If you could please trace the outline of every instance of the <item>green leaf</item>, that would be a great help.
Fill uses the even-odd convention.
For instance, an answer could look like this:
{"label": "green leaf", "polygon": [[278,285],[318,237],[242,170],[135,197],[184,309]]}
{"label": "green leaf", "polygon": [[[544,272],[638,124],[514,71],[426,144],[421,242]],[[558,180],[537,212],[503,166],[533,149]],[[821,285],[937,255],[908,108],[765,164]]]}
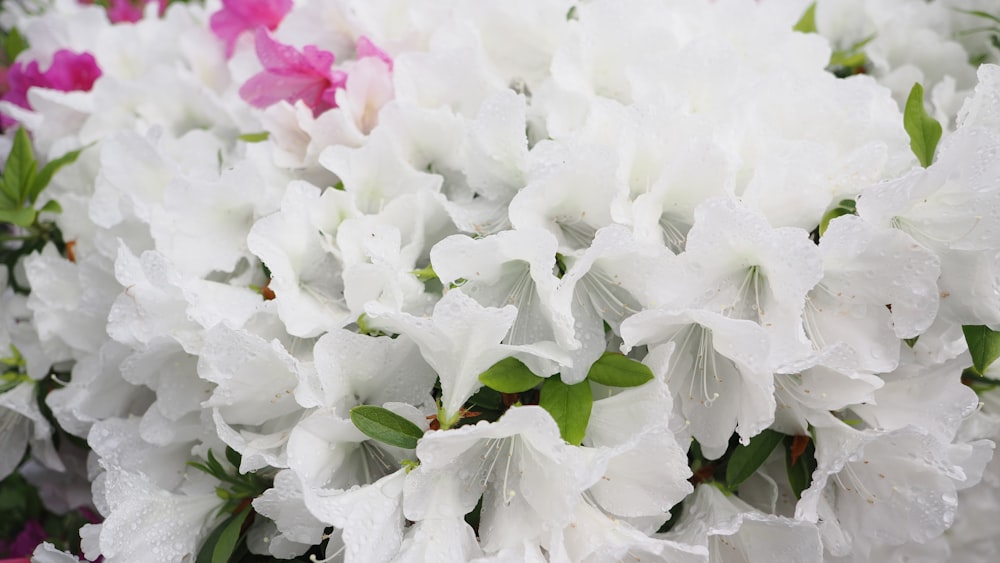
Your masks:
{"label": "green leaf", "polygon": [[932,163],[935,150],[942,133],[942,127],[936,120],[927,113],[924,107],[923,86],[919,83],[915,83],[908,97],[904,111],[904,127],[910,138],[910,147],[920,162],[922,166],[927,167]]}
{"label": "green leaf", "polygon": [[417,445],[418,441],[423,435],[423,431],[415,424],[407,419],[384,408],[370,405],[361,405],[350,409],[350,417],[355,426],[363,433],[371,438],[387,444],[406,449],[414,449]]}
{"label": "green leaf", "polygon": [[66,166],[75,162],[83,149],[79,149],[65,154],[45,164],[40,170],[30,186],[29,196],[29,200],[33,203],[37,200],[38,196],[49,184],[52,178],[57,171]]}
{"label": "green leaf", "polygon": [[816,33],[817,29],[815,21],[816,2],[813,2],[806,10],[794,26],[793,31],[804,33]]}
{"label": "green leaf", "polygon": [[17,28],[12,28],[6,35],[3,42],[3,46],[4,54],[8,63],[13,63],[17,56],[28,48],[29,44]]}
{"label": "green leaf", "polygon": [[986,370],[1000,355],[1000,332],[993,331],[985,326],[963,326],[963,331],[973,362],[974,369],[981,375],[985,374]]}
{"label": "green leaf", "polygon": [[55,200],[49,200],[42,208],[38,209],[38,213],[46,212],[53,213],[61,213],[62,209],[61,205]]}
{"label": "green leaf", "polygon": [[588,379],[606,386],[621,387],[636,387],[644,384],[654,378],[652,371],[646,365],[618,353],[605,352],[591,367],[588,373]]}
{"label": "green leaf", "polygon": [[3,175],[3,188],[6,194],[19,205],[23,205],[26,201],[30,186],[37,171],[37,163],[34,158],[30,140],[25,130],[22,126],[16,132],[11,151],[4,166]]}
{"label": "green leaf", "polygon": [[0,210],[0,223],[7,222],[22,227],[26,228],[34,224],[37,213],[33,208],[22,208],[21,209],[9,210]]}
{"label": "green leaf", "polygon": [[240,453],[235,450],[231,447],[227,446],[225,452],[225,456],[228,462],[239,472],[242,457]]}
{"label": "green leaf", "polygon": [[819,225],[819,232],[820,236],[824,235],[829,225],[830,221],[841,216],[855,214],[856,212],[856,204],[854,200],[848,199],[839,202],[837,206],[824,214]]}
{"label": "green leaf", "polygon": [[785,436],[773,430],[766,429],[758,435],[754,436],[746,446],[738,445],[733,451],[728,461],[725,478],[727,486],[730,491],[735,491],[739,485],[755,473],[758,468],[762,465]]}
{"label": "green leaf", "polygon": [[996,16],[983,11],[973,10],[956,9],[956,11],[970,15],[990,20],[999,24],[1000,24],[1000,16]]}
{"label": "green leaf", "polygon": [[479,380],[488,387],[502,393],[520,393],[532,389],[545,379],[536,375],[523,363],[514,357],[509,357],[498,362],[479,375]]}
{"label": "green leaf", "polygon": [[240,538],[242,526],[252,511],[248,508],[231,516],[221,523],[208,537],[200,549],[195,563],[228,563],[231,556],[235,550]]}
{"label": "green leaf", "polygon": [[813,473],[817,466],[815,456],[815,448],[812,440],[810,438],[804,450],[792,464],[793,452],[793,445],[796,439],[796,436],[787,436],[784,441],[785,447],[785,452],[786,470],[790,485],[797,500],[801,497],[801,493],[810,486]]}
{"label": "green leaf", "polygon": [[239,140],[249,143],[256,143],[266,141],[269,137],[269,132],[265,131],[260,132],[242,134],[238,136]]}
{"label": "green leaf", "polygon": [[549,412],[558,425],[562,438],[567,442],[574,445],[579,445],[584,437],[591,413],[593,402],[593,397],[589,382],[585,380],[575,385],[566,385],[557,374],[545,379],[540,394],[539,405]]}

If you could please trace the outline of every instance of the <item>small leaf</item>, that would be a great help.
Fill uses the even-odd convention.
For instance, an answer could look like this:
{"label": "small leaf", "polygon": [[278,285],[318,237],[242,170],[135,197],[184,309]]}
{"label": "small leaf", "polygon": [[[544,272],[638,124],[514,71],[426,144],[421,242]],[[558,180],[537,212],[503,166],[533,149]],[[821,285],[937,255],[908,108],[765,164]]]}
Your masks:
{"label": "small leaf", "polygon": [[238,472],[241,464],[242,457],[240,453],[235,450],[231,447],[227,446],[225,451],[225,455],[227,460]]}
{"label": "small leaf", "polygon": [[841,216],[855,214],[856,212],[856,204],[854,200],[847,199],[839,202],[838,206],[825,213],[819,225],[819,232],[820,236],[823,236],[829,225],[830,221]]}
{"label": "small leaf", "polygon": [[16,132],[11,150],[4,166],[3,175],[3,188],[6,194],[21,206],[27,201],[27,195],[34,176],[37,172],[37,163],[34,158],[30,140],[25,129],[21,127]]}
{"label": "small leaf", "polygon": [[588,373],[588,379],[606,386],[621,387],[636,387],[644,384],[655,377],[649,367],[637,361],[618,353],[605,352],[591,367]]}
{"label": "small leaf", "polygon": [[1000,24],[1000,16],[995,16],[986,12],[977,10],[973,10],[955,9],[957,11],[963,13],[981,18],[987,19]]}
{"label": "small leaf", "polygon": [[540,394],[539,405],[548,411],[558,425],[562,438],[567,442],[574,445],[579,445],[584,437],[591,413],[593,402],[592,393],[589,382],[585,380],[575,385],[568,385],[562,382],[560,376],[554,375],[544,381]]}
{"label": "small leaf", "polygon": [[50,200],[42,207],[38,211],[38,213],[46,212],[53,213],[61,213],[62,209],[61,205],[55,200]]}
{"label": "small leaf", "polygon": [[25,38],[21,34],[17,28],[12,28],[6,35],[3,42],[3,48],[7,63],[13,63],[18,55],[29,47],[28,43]]}
{"label": "small leaf", "polygon": [[248,508],[231,516],[225,520],[208,536],[200,549],[195,563],[227,563],[235,549],[241,535],[242,526],[252,511]]}
{"label": "small leaf", "polygon": [[913,152],[917,157],[923,167],[928,167],[932,163],[935,150],[942,133],[942,127],[936,120],[927,113],[924,107],[924,101],[923,88],[921,84],[915,83],[908,97],[904,111],[904,127],[910,138],[910,145]]}
{"label": "small leaf", "polygon": [[[796,498],[801,498],[801,493],[810,486],[813,473],[816,469],[815,448],[811,439],[801,436],[786,436],[784,441],[785,451],[786,470],[790,485]],[[807,440],[805,450],[799,452],[798,450],[803,439]]]}
{"label": "small leaf", "polygon": [[730,491],[735,491],[738,486],[755,473],[758,468],[762,465],[785,436],[773,430],[766,429],[758,435],[754,436],[746,446],[738,445],[733,451],[728,461],[725,478],[727,486]]}
{"label": "small leaf", "polygon": [[49,184],[55,173],[62,168],[76,161],[83,149],[79,149],[65,154],[45,164],[39,171],[37,177],[34,178],[30,187],[28,200],[33,203],[37,200],[38,196]]}
{"label": "small leaf", "polygon": [[816,33],[817,29],[815,21],[816,2],[813,2],[806,10],[794,26],[793,31],[804,33]]}
{"label": "small leaf", "polygon": [[973,365],[976,371],[982,376],[989,367],[1000,355],[1000,332],[993,331],[985,326],[963,326],[963,332],[973,361]]}
{"label": "small leaf", "polygon": [[269,132],[265,131],[260,132],[242,134],[238,136],[239,140],[249,143],[256,143],[266,141],[269,137]]}
{"label": "small leaf", "polygon": [[252,512],[252,510],[248,507],[242,511],[234,515],[224,527],[213,550],[212,563],[228,563],[233,553],[240,538],[242,526]]}
{"label": "small leaf", "polygon": [[520,393],[532,389],[545,379],[536,375],[523,363],[514,357],[509,357],[498,362],[479,375],[479,380],[488,387],[502,393]]}
{"label": "small leaf", "polygon": [[22,209],[10,210],[0,210],[0,223],[7,222],[25,228],[29,227],[34,224],[37,213],[33,208],[23,208]]}
{"label": "small leaf", "polygon": [[423,430],[411,421],[382,407],[367,405],[354,406],[350,411],[350,417],[355,426],[363,433],[371,438],[390,445],[406,449],[414,449],[417,445],[418,441],[423,435]]}

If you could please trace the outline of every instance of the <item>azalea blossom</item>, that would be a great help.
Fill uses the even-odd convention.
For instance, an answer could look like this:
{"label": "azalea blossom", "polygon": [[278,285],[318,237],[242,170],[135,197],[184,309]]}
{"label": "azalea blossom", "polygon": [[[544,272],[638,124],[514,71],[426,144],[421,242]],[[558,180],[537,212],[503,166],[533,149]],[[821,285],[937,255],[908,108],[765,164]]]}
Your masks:
{"label": "azalea blossom", "polygon": [[305,46],[302,51],[274,40],[264,28],[258,28],[255,34],[256,53],[264,69],[240,87],[240,95],[249,103],[257,107],[264,108],[283,100],[292,103],[301,100],[318,115],[329,109],[337,106],[335,94],[338,89],[343,89],[348,76],[342,71],[332,69],[334,54],[310,45]]}

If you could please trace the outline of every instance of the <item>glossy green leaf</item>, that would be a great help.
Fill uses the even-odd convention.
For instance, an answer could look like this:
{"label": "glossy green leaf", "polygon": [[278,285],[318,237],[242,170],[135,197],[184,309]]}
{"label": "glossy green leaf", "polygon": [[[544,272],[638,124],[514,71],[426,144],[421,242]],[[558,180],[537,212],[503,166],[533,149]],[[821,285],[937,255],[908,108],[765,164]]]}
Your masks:
{"label": "glossy green leaf", "polygon": [[200,549],[195,563],[228,563],[240,539],[242,526],[252,512],[248,507],[240,512],[232,515],[225,520],[208,536]]}
{"label": "glossy green leaf", "polygon": [[7,222],[24,228],[31,226],[35,221],[37,214],[35,210],[31,208],[20,208],[22,209],[8,210],[4,210],[0,209],[0,223]]}
{"label": "glossy green leaf", "polygon": [[567,442],[574,445],[579,445],[584,437],[592,410],[593,398],[589,382],[585,380],[575,385],[566,385],[559,376],[553,375],[545,380],[541,389],[539,405],[548,411],[558,425],[562,438]]}
{"label": "glossy green leaf", "polygon": [[414,449],[417,445],[418,441],[423,435],[423,430],[411,421],[382,407],[370,405],[361,405],[350,409],[350,417],[355,426],[363,433],[373,439],[390,445],[406,449]]}
{"label": "glossy green leaf", "polygon": [[488,387],[502,393],[520,393],[532,389],[545,379],[536,375],[523,363],[514,357],[509,357],[498,362],[479,375],[479,380]]}
{"label": "glossy green leaf", "polygon": [[819,227],[819,232],[820,236],[824,235],[829,225],[830,221],[841,216],[855,214],[856,212],[856,204],[854,200],[847,199],[840,201],[836,207],[826,212],[822,218]]}
{"label": "glossy green leaf", "polygon": [[55,200],[51,200],[46,202],[44,206],[37,210],[40,213],[44,212],[55,213],[61,213],[62,209],[61,205]]}
{"label": "glossy green leaf", "polygon": [[26,131],[22,126],[15,134],[13,144],[5,164],[3,172],[3,188],[6,194],[21,206],[26,202],[30,186],[37,172],[37,163],[34,158],[30,140]]}
{"label": "glossy green leaf", "polygon": [[973,362],[973,367],[980,375],[984,374],[989,367],[1000,355],[1000,332],[993,331],[985,326],[963,326],[963,331]]}
{"label": "glossy green leaf", "polygon": [[806,10],[792,29],[795,31],[805,33],[816,33],[817,29],[815,21],[816,2],[813,2]]}
{"label": "glossy green leaf", "polygon": [[28,200],[33,203],[37,200],[38,196],[49,184],[55,173],[62,168],[76,161],[83,149],[79,149],[65,154],[47,163],[39,170],[30,187]]}
{"label": "glossy green leaf", "polygon": [[754,436],[746,446],[738,445],[733,451],[727,463],[725,477],[728,490],[735,491],[738,486],[755,473],[758,468],[763,464],[773,451],[781,442],[784,437],[781,433],[767,429],[755,436]]}
{"label": "glossy green leaf", "polygon": [[936,120],[927,113],[924,107],[924,99],[923,88],[921,84],[915,83],[908,97],[904,111],[904,127],[910,138],[910,145],[913,152],[917,157],[923,167],[928,167],[932,163],[936,147],[942,133],[942,127]]}
{"label": "glossy green leaf", "polygon": [[650,368],[640,362],[627,357],[619,353],[605,352],[591,367],[588,373],[588,379],[606,386],[621,387],[634,387],[642,385],[655,378]]}

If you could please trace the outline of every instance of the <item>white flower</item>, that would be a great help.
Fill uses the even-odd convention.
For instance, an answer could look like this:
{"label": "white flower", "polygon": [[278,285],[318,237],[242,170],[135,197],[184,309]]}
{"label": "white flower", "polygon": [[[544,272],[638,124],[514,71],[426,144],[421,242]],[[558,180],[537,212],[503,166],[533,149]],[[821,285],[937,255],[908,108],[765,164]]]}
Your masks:
{"label": "white flower", "polygon": [[404,313],[393,312],[373,305],[367,309],[373,327],[406,335],[416,342],[426,362],[437,372],[441,382],[442,394],[441,406],[449,424],[458,416],[461,406],[482,386],[477,377],[501,359],[512,356],[556,360],[564,358],[556,348],[535,344],[517,346],[500,344],[514,322],[517,310],[509,305],[501,309],[482,306],[459,290],[451,290],[435,305],[432,318],[420,318]]}
{"label": "white flower", "polygon": [[426,434],[419,442],[416,453],[422,465],[408,474],[404,487],[404,513],[409,520],[420,521],[438,518],[461,518],[473,509],[482,495],[482,507],[479,533],[483,549],[490,553],[505,547],[517,547],[525,541],[539,541],[547,531],[558,530],[569,524],[574,507],[581,501],[583,491],[594,484],[603,473],[606,460],[592,451],[568,445],[560,438],[558,428],[548,413],[538,406],[510,408],[496,423],[484,423]]}
{"label": "white flower", "polygon": [[646,343],[650,350],[645,362],[670,388],[677,411],[686,425],[678,434],[692,436],[699,441],[707,458],[714,459],[722,455],[728,447],[730,437],[735,429],[744,444],[773,422],[775,409],[774,382],[767,360],[769,348],[767,334],[759,325],[750,321],[733,319],[712,312],[694,309],[678,311],[647,309],[627,319],[622,325],[623,351]]}
{"label": "white flower", "polygon": [[804,491],[796,509],[796,519],[819,523],[825,549],[832,555],[867,554],[876,545],[899,545],[908,541],[925,542],[939,535],[952,524],[957,503],[957,490],[969,487],[978,482],[993,447],[992,442],[982,440],[967,444],[949,444],[922,430],[907,427],[887,432],[872,430],[855,430],[829,416],[827,420],[816,420],[815,434],[817,469],[813,474],[811,486]]}
{"label": "white flower", "polygon": [[696,545],[707,545],[710,563],[721,563],[731,561],[784,561],[800,563],[818,563],[824,560],[819,532],[814,524],[759,512],[735,495],[728,495],[712,485],[704,484],[697,487],[692,499],[685,502],[684,516],[666,536],[672,539]]}
{"label": "white flower", "polygon": [[98,505],[106,518],[101,524],[89,525],[84,530],[87,536],[98,536],[98,542],[84,540],[85,555],[92,560],[102,555],[108,563],[179,563],[193,559],[201,543],[217,520],[216,513],[221,503],[214,490],[189,495],[175,494],[159,488],[143,475],[112,467],[108,469],[98,484]]}
{"label": "white flower", "polygon": [[41,413],[36,403],[36,384],[28,380],[7,391],[0,394],[0,479],[6,478],[18,467],[30,442],[33,456],[53,469],[65,470],[51,442],[52,428]]}

